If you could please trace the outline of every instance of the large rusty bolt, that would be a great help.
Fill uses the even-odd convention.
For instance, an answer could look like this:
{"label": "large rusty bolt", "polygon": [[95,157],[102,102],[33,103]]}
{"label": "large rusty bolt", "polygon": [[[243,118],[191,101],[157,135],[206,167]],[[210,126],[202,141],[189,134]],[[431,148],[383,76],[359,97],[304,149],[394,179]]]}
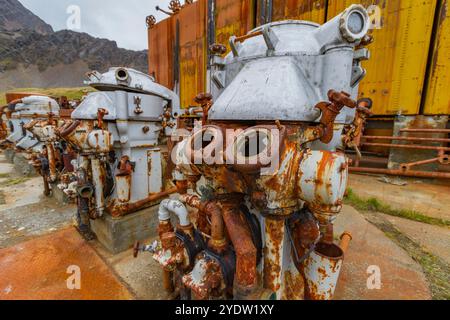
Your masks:
{"label": "large rusty bolt", "polygon": [[210,52],[215,55],[222,55],[226,53],[227,49],[225,45],[214,43],[216,44],[212,44],[209,49],[210,49]]}

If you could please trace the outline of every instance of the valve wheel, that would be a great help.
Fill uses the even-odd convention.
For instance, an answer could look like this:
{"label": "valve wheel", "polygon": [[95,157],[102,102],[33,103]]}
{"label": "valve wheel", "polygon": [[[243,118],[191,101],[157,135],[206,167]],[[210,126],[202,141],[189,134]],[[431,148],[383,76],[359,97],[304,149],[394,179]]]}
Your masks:
{"label": "valve wheel", "polygon": [[146,17],[146,24],[148,28],[152,28],[156,23],[156,19],[155,16],[151,15]]}

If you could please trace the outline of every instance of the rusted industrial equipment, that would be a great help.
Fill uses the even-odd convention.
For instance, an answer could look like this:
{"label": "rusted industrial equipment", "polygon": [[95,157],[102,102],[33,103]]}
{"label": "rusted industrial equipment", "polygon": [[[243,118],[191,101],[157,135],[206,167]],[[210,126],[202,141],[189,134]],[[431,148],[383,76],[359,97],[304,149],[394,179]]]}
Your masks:
{"label": "rusted industrial equipment", "polygon": [[108,72],[101,74],[95,71],[90,73],[87,83],[99,91],[89,94],[72,114],[72,120],[56,130],[56,134],[68,144],[79,155],[75,168],[76,173],[72,176],[66,192],[77,198],[80,230],[88,232],[89,219],[101,218],[106,213],[116,218],[150,206],[178,190],[175,186],[166,190],[163,180],[164,155],[166,152],[166,135],[171,133],[176,123],[172,114],[180,114],[179,98],[173,92],[156,83],[152,77],[132,69],[122,68],[111,68]]}
{"label": "rusted industrial equipment", "polygon": [[57,102],[55,99],[41,95],[19,93],[19,94],[7,94],[8,105],[2,108],[1,113],[3,124],[7,123],[5,140],[1,144],[4,149],[14,149],[15,153],[21,153],[30,163],[43,178],[44,186],[44,194],[48,196],[51,192],[50,183],[58,184],[60,175],[72,171],[71,161],[74,159],[74,153],[65,145],[59,142],[55,133],[56,128],[63,125],[65,121],[61,112],[60,102],[70,115],[70,102],[64,97]]}
{"label": "rusted industrial equipment", "polygon": [[[196,99],[203,109],[192,112],[203,116],[192,132],[179,133],[172,155],[175,168],[173,176],[178,183],[189,187],[182,189],[178,198],[162,201],[159,212],[159,243],[142,247],[136,243],[135,253],[148,250],[163,268],[166,290],[183,299],[332,299],[342,265],[345,251],[351,238],[349,234],[343,235],[342,248],[334,243],[333,224],[342,207],[347,184],[349,161],[344,152],[347,147],[356,144],[365,119],[370,113],[364,101],[355,101],[359,83],[366,73],[359,62],[370,57],[363,43],[368,43],[369,16],[363,6],[353,5],[324,25],[301,21],[285,21],[266,24],[241,37],[232,37],[229,42],[232,52],[223,59],[217,49],[211,65],[211,94],[201,94]],[[172,225],[171,214],[176,216],[178,223]]]}

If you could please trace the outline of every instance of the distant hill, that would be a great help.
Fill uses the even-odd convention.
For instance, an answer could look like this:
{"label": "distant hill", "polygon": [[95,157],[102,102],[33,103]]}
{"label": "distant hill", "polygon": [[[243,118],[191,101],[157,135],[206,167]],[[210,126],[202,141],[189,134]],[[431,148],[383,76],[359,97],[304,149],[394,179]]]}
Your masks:
{"label": "distant hill", "polygon": [[0,92],[19,87],[70,87],[82,85],[85,73],[92,70],[105,71],[112,66],[124,66],[133,68],[148,73],[147,51],[135,51],[118,48],[117,43],[111,40],[95,38],[88,34],[65,30],[54,32],[51,26],[46,23],[27,9],[18,0],[0,0],[0,59]]}

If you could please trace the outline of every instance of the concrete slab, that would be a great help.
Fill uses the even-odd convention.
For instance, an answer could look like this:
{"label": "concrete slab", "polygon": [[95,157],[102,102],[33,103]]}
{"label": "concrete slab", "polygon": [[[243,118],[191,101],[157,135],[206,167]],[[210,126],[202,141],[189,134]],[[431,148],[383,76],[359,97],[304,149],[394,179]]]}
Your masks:
{"label": "concrete slab", "polygon": [[27,177],[31,176],[35,176],[37,175],[36,171],[33,166],[29,163],[29,161],[24,154],[20,153],[16,153],[13,160],[15,170],[20,174]]}
{"label": "concrete slab", "polygon": [[[421,266],[377,228],[364,219],[360,213],[351,207],[345,206],[342,213],[337,220],[335,228],[336,233],[340,234],[348,230],[354,236],[347,253],[340,279],[336,292],[335,300],[427,300],[431,299],[430,289],[422,270]],[[376,266],[380,268],[381,274],[381,289],[369,290],[367,284],[369,277],[368,270],[369,266]]]}
{"label": "concrete slab", "polygon": [[[169,298],[163,287],[162,280],[162,271],[160,265],[153,259],[151,254],[147,253],[142,253],[136,258],[133,257],[133,250],[128,250],[116,255],[114,255],[109,252],[102,246],[98,243],[93,242],[91,244],[108,264],[121,278],[128,286],[132,288],[133,292],[138,300],[168,300]],[[142,242],[147,244],[152,243],[158,238],[155,238]]]}
{"label": "concrete slab", "polygon": [[14,163],[15,151],[11,149],[7,149],[7,150],[2,151],[2,156],[3,154],[5,158],[8,163],[12,164]]}
{"label": "concrete slab", "polygon": [[135,241],[141,241],[152,237],[157,234],[158,214],[158,206],[154,206],[126,216],[118,219],[114,219],[110,216],[106,215],[100,219],[91,221],[91,226],[92,230],[96,235],[100,243],[109,251],[116,254],[132,248]]}
{"label": "concrete slab", "polygon": [[378,213],[380,215],[394,225],[398,230],[423,247],[427,251],[440,258],[450,265],[450,229],[448,228],[435,226],[400,218]]}
{"label": "concrete slab", "polygon": [[5,248],[33,238],[51,233],[57,230],[74,225],[74,215],[77,209],[73,206],[60,207],[51,199],[46,199],[36,204],[0,210],[0,248]]}
{"label": "concrete slab", "polygon": [[[107,265],[83,239],[74,228],[69,228],[47,236],[20,244],[10,248],[0,250],[0,269],[2,273],[0,280],[0,300],[14,300],[18,299],[29,300],[129,300],[134,298],[127,288]],[[81,290],[74,290],[68,289],[67,280],[71,275],[67,271],[70,266],[78,266],[81,273]]]}
{"label": "concrete slab", "polygon": [[431,184],[415,179],[403,179],[409,183],[405,186],[398,186],[385,183],[378,180],[381,176],[357,175],[352,173],[349,180],[349,187],[359,196],[363,198],[368,198],[375,197],[392,206],[393,208],[414,210],[421,213],[432,217],[450,220],[450,211],[447,206],[450,202],[450,185],[439,185]]}

